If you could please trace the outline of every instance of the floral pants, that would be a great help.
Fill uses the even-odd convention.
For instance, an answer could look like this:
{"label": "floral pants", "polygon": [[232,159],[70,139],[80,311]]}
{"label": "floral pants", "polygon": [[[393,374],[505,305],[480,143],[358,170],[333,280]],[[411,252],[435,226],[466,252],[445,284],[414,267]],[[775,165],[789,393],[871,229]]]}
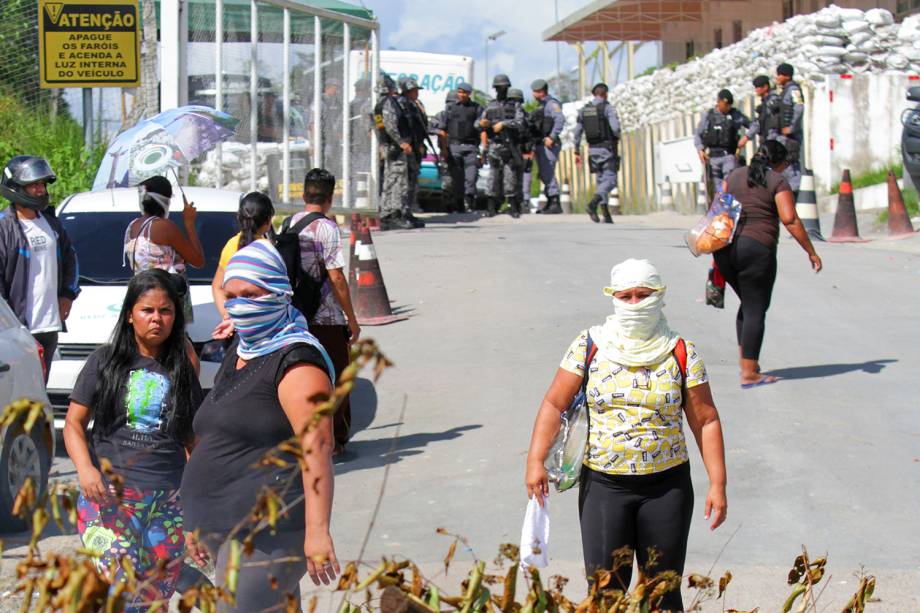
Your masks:
{"label": "floral pants", "polygon": [[125,611],[147,611],[153,601],[170,599],[175,589],[185,555],[185,541],[182,528],[183,523],[178,490],[138,490],[126,488],[120,505],[113,497],[112,501],[101,505],[87,500],[81,495],[78,501],[78,528],[84,548],[100,554],[96,564],[106,572],[114,568],[113,581],[122,581],[126,576],[121,562],[125,557],[129,558],[135,569],[139,585],[144,585],[137,593],[129,595]]}

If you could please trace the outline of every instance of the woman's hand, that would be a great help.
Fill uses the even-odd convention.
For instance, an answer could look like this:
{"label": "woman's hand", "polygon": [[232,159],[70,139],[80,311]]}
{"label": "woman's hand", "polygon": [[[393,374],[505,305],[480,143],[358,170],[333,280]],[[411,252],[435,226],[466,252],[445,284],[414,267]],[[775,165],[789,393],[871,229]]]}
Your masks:
{"label": "woman's hand", "polygon": [[188,202],[186,199],[182,212],[183,221],[187,227],[189,225],[194,225],[197,215],[197,210],[196,210],[193,202]]}
{"label": "woman's hand", "polygon": [[528,494],[528,498],[535,497],[540,505],[544,506],[544,498],[549,495],[549,484],[547,472],[542,462],[533,461],[528,463],[525,479],[525,482]]}
{"label": "woman's hand", "polygon": [[93,466],[77,473],[80,487],[84,497],[88,500],[97,504],[105,504],[109,498],[109,494],[102,475],[100,471]]}
{"label": "woman's hand", "polygon": [[708,520],[712,517],[711,530],[718,528],[724,521],[727,515],[727,499],[724,485],[712,484],[707,494],[705,506],[705,519]]}
{"label": "woman's hand", "polygon": [[308,526],[304,547],[304,551],[306,558],[308,574],[315,585],[323,584],[328,585],[335,580],[336,576],[340,573],[340,567],[335,554],[331,535],[326,531],[310,530]]}
{"label": "woman's hand", "polygon": [[809,258],[812,267],[815,273],[819,273],[823,268],[823,264],[820,256],[815,253],[809,256]]}
{"label": "woman's hand", "polygon": [[207,549],[200,541],[197,537],[195,531],[184,533],[187,555],[200,567],[204,567],[208,564],[209,556]]}
{"label": "woman's hand", "polygon": [[235,329],[232,319],[226,318],[217,325],[212,333],[212,338],[215,340],[224,340],[233,336]]}

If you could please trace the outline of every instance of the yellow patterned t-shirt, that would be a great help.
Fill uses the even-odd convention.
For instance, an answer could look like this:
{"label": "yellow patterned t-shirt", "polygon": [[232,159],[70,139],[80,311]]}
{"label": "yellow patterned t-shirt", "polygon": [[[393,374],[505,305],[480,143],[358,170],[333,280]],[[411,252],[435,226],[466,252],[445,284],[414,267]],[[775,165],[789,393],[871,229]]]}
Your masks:
{"label": "yellow patterned t-shirt", "polygon": [[[661,472],[687,461],[688,457],[682,426],[683,418],[680,368],[673,354],[651,367],[628,367],[604,360],[597,353],[591,365],[586,389],[590,421],[588,443],[585,465],[593,470],[610,474],[640,475]],[[559,366],[567,371],[582,377],[587,345],[587,331],[583,331],[571,344]],[[708,377],[705,366],[692,342],[686,341],[687,355],[687,388],[707,383]]]}

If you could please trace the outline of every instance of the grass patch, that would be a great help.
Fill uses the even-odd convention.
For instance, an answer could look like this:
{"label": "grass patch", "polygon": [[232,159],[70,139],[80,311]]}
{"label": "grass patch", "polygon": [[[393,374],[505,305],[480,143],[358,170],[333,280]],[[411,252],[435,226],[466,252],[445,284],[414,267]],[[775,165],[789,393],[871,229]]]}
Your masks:
{"label": "grass patch", "polygon": [[[872,170],[855,176],[851,176],[851,182],[853,189],[857,189],[874,185],[886,183],[889,169],[886,167]],[[899,162],[890,167],[898,179],[903,178],[903,164]],[[838,182],[832,185],[830,192],[832,194],[838,194],[840,183]]]}
{"label": "grass patch", "polygon": [[[52,204],[56,205],[70,195],[91,189],[96,172],[105,152],[105,145],[99,144],[91,151],[85,151],[83,129],[65,110],[52,116],[45,110],[39,111],[27,106],[14,97],[0,95],[0,125],[4,126],[0,134],[0,164],[5,165],[10,158],[19,155],[34,155],[46,158],[57,176],[57,181],[48,187]],[[0,199],[0,208],[5,208],[9,203],[4,199]]]}

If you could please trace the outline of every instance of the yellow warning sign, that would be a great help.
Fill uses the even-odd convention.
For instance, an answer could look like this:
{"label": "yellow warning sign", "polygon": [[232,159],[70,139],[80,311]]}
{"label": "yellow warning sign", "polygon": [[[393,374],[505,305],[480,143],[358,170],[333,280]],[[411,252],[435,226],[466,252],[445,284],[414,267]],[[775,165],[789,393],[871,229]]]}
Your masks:
{"label": "yellow warning sign", "polygon": [[51,88],[74,87],[135,87],[140,84],[139,67],[140,43],[138,3],[125,0],[39,0],[40,79],[42,87]]}

